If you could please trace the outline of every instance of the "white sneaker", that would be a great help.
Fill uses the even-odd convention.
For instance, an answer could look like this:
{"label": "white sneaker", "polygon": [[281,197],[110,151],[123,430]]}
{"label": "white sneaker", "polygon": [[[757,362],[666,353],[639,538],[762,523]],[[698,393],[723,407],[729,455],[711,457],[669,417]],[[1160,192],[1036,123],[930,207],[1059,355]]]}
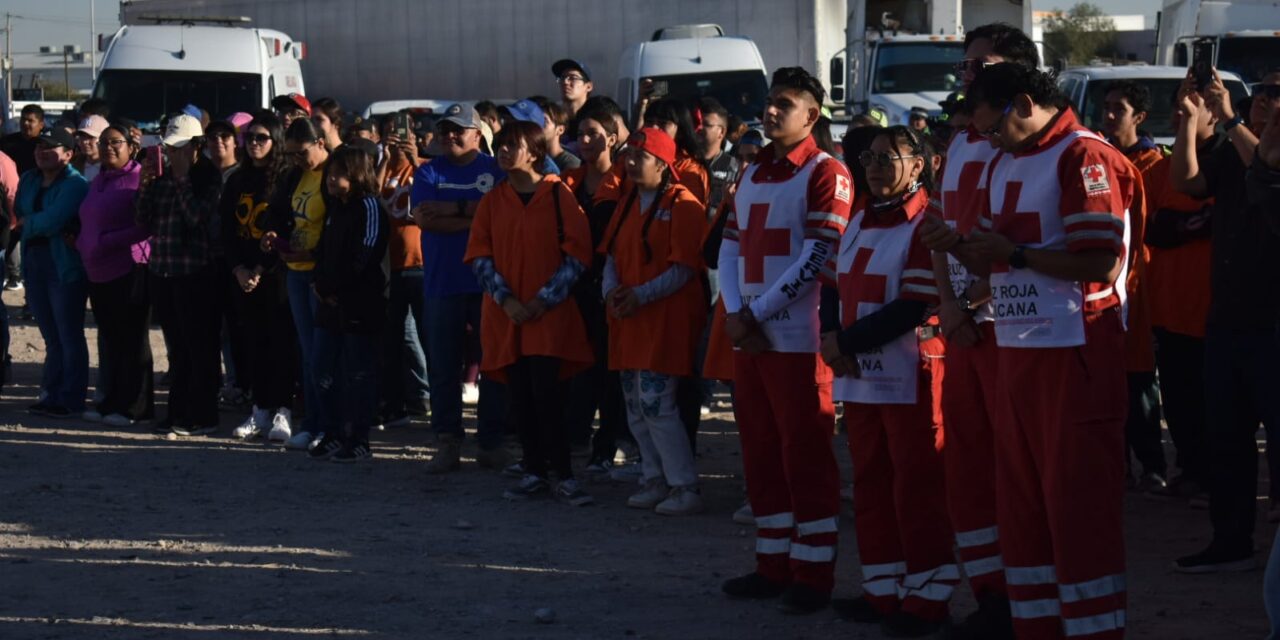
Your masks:
{"label": "white sneaker", "polygon": [[309,449],[312,442],[316,439],[313,433],[306,431],[295,433],[285,441],[285,447],[288,449],[305,451]]}
{"label": "white sneaker", "polygon": [[643,472],[640,463],[630,463],[613,468],[608,474],[611,481],[623,483],[634,483],[639,484],[643,478]]}
{"label": "white sneaker", "polygon": [[272,427],[267,438],[269,442],[286,442],[291,438],[292,434],[288,410],[282,410],[276,413],[272,419]]}
{"label": "white sneaker", "polygon": [[479,397],[480,393],[478,384],[472,383],[463,383],[462,401],[464,405],[477,405],[479,401]]}
{"label": "white sneaker", "polygon": [[642,490],[628,498],[627,506],[632,508],[649,510],[653,509],[667,498],[671,491],[664,479],[658,477],[646,481]]}
{"label": "white sneaker", "polygon": [[108,414],[102,418],[102,423],[105,425],[120,428],[124,428],[132,426],[134,422],[133,420],[126,416],[121,414]]}
{"label": "white sneaker", "polygon": [[92,409],[83,411],[82,416],[83,420],[94,423],[100,423],[103,419],[103,415],[99,412]]}
{"label": "white sneaker", "polygon": [[684,516],[702,513],[706,508],[705,504],[696,487],[692,486],[679,486],[671,489],[669,496],[655,507],[655,512],[661,515],[674,516]]}
{"label": "white sneaker", "polygon": [[733,514],[732,519],[737,524],[749,526],[755,526],[756,522],[754,516],[752,508],[749,502],[744,502],[742,506]]}
{"label": "white sneaker", "polygon": [[233,437],[243,440],[253,439],[262,435],[262,428],[258,423],[256,418],[256,414],[251,414],[248,418],[233,430]]}

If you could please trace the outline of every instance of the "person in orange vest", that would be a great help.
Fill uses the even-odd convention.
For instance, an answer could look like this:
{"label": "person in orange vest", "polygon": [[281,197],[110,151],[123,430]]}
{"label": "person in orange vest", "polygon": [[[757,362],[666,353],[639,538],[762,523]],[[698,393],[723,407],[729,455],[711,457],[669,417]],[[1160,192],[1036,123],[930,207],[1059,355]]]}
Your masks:
{"label": "person in orange vest", "polygon": [[693,374],[696,348],[708,313],[699,271],[704,268],[700,249],[707,227],[704,205],[678,182],[675,141],[661,129],[646,127],[630,135],[625,161],[628,176],[621,206],[615,211],[599,250],[607,256],[602,289],[609,312],[609,368],[620,371],[629,424],[642,454],[643,489],[628,499],[628,506],[674,516],[698,513],[706,509],[698,489],[692,447],[677,407],[678,378]]}
{"label": "person in orange vest", "polygon": [[[1145,189],[1145,180],[1137,183],[1144,188],[1131,211],[1132,236],[1127,288],[1129,297],[1125,348],[1129,403],[1129,413],[1126,425],[1127,446],[1142,468],[1136,479],[1130,478],[1130,486],[1141,492],[1158,491],[1166,486],[1167,470],[1162,441],[1160,397],[1156,385],[1156,365],[1146,278],[1150,253],[1141,241],[1145,231],[1151,193]],[[1104,85],[1103,128],[1108,140],[1119,149],[1143,177],[1164,155],[1153,141],[1139,132],[1151,109],[1150,89],[1137,81],[1123,80]]]}
{"label": "person in orange vest", "polygon": [[849,451],[853,462],[855,521],[863,591],[859,599],[835,602],[838,613],[857,622],[878,623],[890,637],[920,637],[937,633],[948,617],[950,596],[960,577],[954,558],[948,521],[942,455],[944,436],[941,396],[944,344],[936,323],[928,324],[939,301],[931,253],[920,239],[920,225],[930,204],[932,153],[916,129],[898,126],[882,130],[858,159],[867,170],[869,191],[856,202],[852,219],[824,275],[840,292],[839,330],[823,334],[822,357],[836,372],[834,399],[844,402]]}
{"label": "person in orange vest", "polygon": [[481,313],[482,372],[507,384],[523,450],[523,478],[503,496],[516,501],[550,492],[549,471],[556,474],[555,498],[578,507],[594,501],[573,477],[569,439],[564,417],[569,378],[594,362],[584,323],[575,301],[570,297],[571,288],[591,260],[590,231],[585,214],[568,188],[556,176],[541,174],[547,151],[542,128],[534,123],[514,122],[503,128],[495,139],[498,163],[509,176],[479,201],[464,260],[471,265],[486,294]]}

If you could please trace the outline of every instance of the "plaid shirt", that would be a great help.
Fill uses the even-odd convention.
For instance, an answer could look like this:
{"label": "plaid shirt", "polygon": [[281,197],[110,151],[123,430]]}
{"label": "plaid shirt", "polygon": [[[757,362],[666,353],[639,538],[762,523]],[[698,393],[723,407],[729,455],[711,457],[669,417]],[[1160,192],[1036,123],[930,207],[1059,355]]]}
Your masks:
{"label": "plaid shirt", "polygon": [[213,258],[213,239],[210,232],[219,201],[219,181],[208,184],[198,194],[189,179],[176,180],[165,174],[140,191],[137,203],[137,222],[152,232],[149,264],[151,273],[163,277],[178,277],[197,273],[211,265]]}

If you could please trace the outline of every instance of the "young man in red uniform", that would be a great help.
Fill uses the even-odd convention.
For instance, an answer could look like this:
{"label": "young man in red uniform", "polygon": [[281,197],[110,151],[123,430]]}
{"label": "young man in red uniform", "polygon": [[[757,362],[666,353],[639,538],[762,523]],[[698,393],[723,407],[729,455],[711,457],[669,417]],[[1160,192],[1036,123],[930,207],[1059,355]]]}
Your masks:
{"label": "young man in red uniform", "polygon": [[970,87],[974,126],[1002,151],[988,165],[984,181],[990,213],[953,250],[972,272],[990,275],[997,356],[999,405],[994,421],[998,529],[1016,637],[1039,640],[1065,638],[1122,638],[1126,601],[1122,524],[1125,422],[1127,406],[1124,366],[1124,289],[1129,217],[1140,177],[1119,151],[1080,125],[1049,75],[1015,64],[1000,64],[982,70]]}
{"label": "young man in red uniform", "polygon": [[[938,313],[947,343],[947,373],[942,382],[942,405],[947,427],[945,464],[948,511],[955,534],[959,558],[980,607],[953,631],[953,637],[992,640],[1013,637],[996,514],[996,485],[992,423],[997,407],[996,348],[991,304],[982,302],[990,296],[987,280],[971,274],[959,261],[938,250],[932,262],[941,302]],[[956,134],[949,147],[942,179],[942,214],[947,226],[964,236],[972,231],[986,206],[983,177],[987,166],[998,152],[976,128],[970,126]],[[982,26],[967,33],[962,80],[967,87],[982,67],[1009,61],[1035,69],[1040,61],[1033,41],[1018,29],[1000,23]],[[939,221],[926,219],[921,229],[933,228],[955,239]],[[930,247],[937,250],[948,248],[945,244]]]}
{"label": "young man in red uniform", "polygon": [[819,274],[847,225],[853,196],[852,180],[845,166],[819,149],[811,134],[826,94],[819,81],[800,68],[783,68],[775,72],[763,120],[765,135],[773,141],[742,174],[726,224],[718,264],[726,312],[725,331],[735,348],[736,419],[740,430],[748,495],[757,523],[757,567],[754,573],[727,581],[722,589],[732,597],[756,598],[782,597],[782,611],[807,614],[827,606],[834,581],[839,493],[839,475],[831,444],[834,422],[830,369],[819,359]]}

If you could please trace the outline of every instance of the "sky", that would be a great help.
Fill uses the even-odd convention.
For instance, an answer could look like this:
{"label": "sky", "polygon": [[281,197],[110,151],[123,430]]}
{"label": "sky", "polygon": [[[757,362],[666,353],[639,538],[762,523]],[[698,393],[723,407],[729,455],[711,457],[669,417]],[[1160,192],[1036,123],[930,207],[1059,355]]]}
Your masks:
{"label": "sky", "polygon": [[[111,33],[118,27],[118,3],[114,0],[3,0],[0,4],[0,11],[24,17],[13,21],[12,47],[14,52],[33,52],[43,45],[79,44],[87,51],[96,46],[96,39],[90,32],[90,4],[96,7],[96,32]],[[1161,0],[1094,0],[1095,4],[1104,5],[1109,13],[1117,15],[1145,14],[1148,28],[1154,26],[1155,15],[1161,5]],[[1029,0],[1037,10],[1068,9],[1077,0]]]}

